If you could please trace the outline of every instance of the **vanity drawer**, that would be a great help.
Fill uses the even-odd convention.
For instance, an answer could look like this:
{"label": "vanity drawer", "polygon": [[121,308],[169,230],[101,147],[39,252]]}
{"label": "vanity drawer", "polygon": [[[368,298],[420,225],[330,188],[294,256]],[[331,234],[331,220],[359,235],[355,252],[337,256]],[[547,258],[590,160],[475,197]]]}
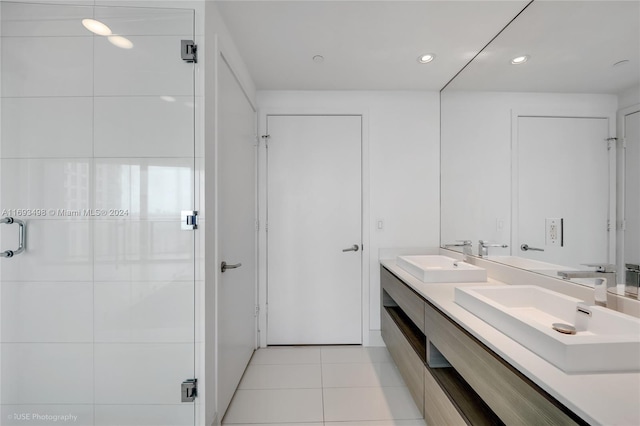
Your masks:
{"label": "vanity drawer", "polygon": [[399,328],[389,314],[383,307],[381,314],[381,330],[383,339],[409,390],[420,412],[424,415],[424,376],[426,367],[415,351],[410,345]]}
{"label": "vanity drawer", "polygon": [[527,378],[506,363],[456,324],[447,319],[431,305],[425,307],[425,323],[426,333],[432,342],[455,369],[500,419],[507,425],[567,425],[584,424],[583,422]]}
{"label": "vanity drawer", "polygon": [[425,302],[405,284],[403,283],[385,268],[381,266],[381,283],[382,289],[386,292],[424,334]]}
{"label": "vanity drawer", "polygon": [[449,399],[429,370],[425,368],[424,391],[424,416],[427,425],[467,426],[467,422],[463,418]]}

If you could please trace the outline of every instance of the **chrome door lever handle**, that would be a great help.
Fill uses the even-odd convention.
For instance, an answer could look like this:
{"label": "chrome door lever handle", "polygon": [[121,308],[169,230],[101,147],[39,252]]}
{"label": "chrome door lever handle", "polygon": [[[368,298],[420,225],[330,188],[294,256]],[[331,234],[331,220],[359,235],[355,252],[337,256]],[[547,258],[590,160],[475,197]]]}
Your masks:
{"label": "chrome door lever handle", "polygon": [[235,269],[241,267],[242,265],[241,263],[233,264],[227,264],[224,260],[221,264],[221,272],[223,273],[228,269]]}
{"label": "chrome door lever handle", "polygon": [[5,217],[0,219],[0,223],[9,224],[17,223],[19,227],[18,242],[18,248],[15,250],[7,250],[3,252],[0,252],[0,257],[10,258],[14,256],[23,252],[26,248],[26,237],[25,224],[23,221],[9,217]]}
{"label": "chrome door lever handle", "polygon": [[520,247],[522,251],[544,251],[544,249],[532,247],[528,246],[528,244],[522,244]]}
{"label": "chrome door lever handle", "polygon": [[355,244],[352,247],[348,248],[342,250],[342,252],[347,252],[352,251],[357,252],[359,249],[359,245]]}

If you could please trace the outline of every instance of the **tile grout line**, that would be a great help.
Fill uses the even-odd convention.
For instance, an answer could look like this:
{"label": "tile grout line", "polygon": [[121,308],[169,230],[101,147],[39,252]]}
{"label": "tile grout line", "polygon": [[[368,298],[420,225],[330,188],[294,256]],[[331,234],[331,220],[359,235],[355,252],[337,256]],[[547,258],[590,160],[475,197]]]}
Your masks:
{"label": "tile grout line", "polygon": [[[92,303],[92,377],[93,405],[92,403],[93,424],[96,425],[96,324],[96,287],[95,260],[96,244],[95,221],[91,220],[89,224],[90,228],[91,244]],[[91,35],[91,47],[92,51],[91,66],[91,160],[91,169],[89,177],[89,184],[90,188],[89,197],[89,205],[95,209],[96,175],[95,144],[95,125],[96,121],[95,100],[95,61],[96,63],[95,35]],[[96,8],[95,7],[96,0],[93,0],[92,17],[95,19]]]}
{"label": "tile grout line", "polygon": [[320,366],[321,394],[322,417],[322,422],[324,426],[325,422],[325,418],[326,418],[325,414],[324,393],[323,369],[323,367],[322,348],[319,348]]}
{"label": "tile grout line", "polygon": [[[321,400],[322,407],[323,413],[323,420],[316,422],[321,425],[326,426],[336,423],[326,421],[325,407],[324,400],[324,390],[328,388],[326,388],[324,382],[324,378],[323,374],[324,370],[324,360],[322,348],[318,348],[320,349],[319,356],[320,360],[321,386],[321,393],[322,391]],[[374,360],[368,359],[367,361],[355,363],[356,364],[368,365],[381,364],[389,364],[393,365],[393,361],[388,363],[380,360]],[[380,389],[389,388],[405,388],[407,387],[402,385],[386,386],[379,386],[370,386],[365,388],[376,388]],[[337,363],[342,365],[355,364],[353,363]],[[294,365],[292,364],[279,364],[282,365]],[[394,419],[391,421],[396,421],[401,419]],[[263,366],[267,366],[270,364],[266,364]],[[330,364],[336,364],[335,362]]]}

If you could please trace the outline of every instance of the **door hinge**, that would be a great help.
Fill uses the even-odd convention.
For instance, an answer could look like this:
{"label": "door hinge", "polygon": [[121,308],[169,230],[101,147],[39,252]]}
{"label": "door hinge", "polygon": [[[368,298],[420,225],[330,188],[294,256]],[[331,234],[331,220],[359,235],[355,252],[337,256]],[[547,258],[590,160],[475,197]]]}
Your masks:
{"label": "door hinge", "polygon": [[256,305],[255,308],[255,315],[253,316],[258,317],[260,310],[260,309],[259,305]]}
{"label": "door hinge", "polygon": [[198,211],[181,211],[181,230],[193,230],[197,229],[197,223]]}
{"label": "door hinge", "polygon": [[619,139],[615,137],[611,137],[606,139],[607,143],[607,149],[610,150],[613,148],[611,147],[615,147],[616,141]]}
{"label": "door hinge", "polygon": [[181,402],[193,402],[197,396],[197,379],[187,379],[181,383]]}
{"label": "door hinge", "polygon": [[611,220],[607,220],[607,230],[608,232],[611,231]]}
{"label": "door hinge", "polygon": [[624,231],[626,230],[626,221],[627,220],[623,219],[619,221],[619,228],[617,229]]}
{"label": "door hinge", "polygon": [[185,61],[189,63],[197,63],[197,46],[193,40],[181,40],[181,58]]}
{"label": "door hinge", "polygon": [[259,231],[260,227],[260,222],[261,221],[257,220],[255,222],[255,231]]}
{"label": "door hinge", "polygon": [[265,146],[267,149],[269,144],[268,144],[270,137],[270,135],[267,134],[263,135],[261,137],[265,142]]}

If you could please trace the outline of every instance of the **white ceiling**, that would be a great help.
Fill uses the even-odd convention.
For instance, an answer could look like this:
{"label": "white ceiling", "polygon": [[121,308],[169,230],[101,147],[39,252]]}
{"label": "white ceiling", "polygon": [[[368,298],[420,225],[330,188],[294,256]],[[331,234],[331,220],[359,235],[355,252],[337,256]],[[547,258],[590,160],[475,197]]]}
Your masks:
{"label": "white ceiling", "polygon": [[[526,0],[493,1],[283,1],[217,1],[219,9],[258,89],[265,90],[439,90],[527,4]],[[436,53],[436,59],[428,65],[418,64],[417,57],[424,53]],[[311,59],[316,55],[322,55],[325,61],[319,64]]]}
{"label": "white ceiling", "polygon": [[[447,89],[466,90],[584,93],[607,93],[614,94],[638,85],[640,78],[640,1],[535,1],[461,73]],[[510,58],[526,53],[531,57],[525,64],[514,66],[510,64]],[[614,63],[626,59],[630,61],[614,67]]]}

